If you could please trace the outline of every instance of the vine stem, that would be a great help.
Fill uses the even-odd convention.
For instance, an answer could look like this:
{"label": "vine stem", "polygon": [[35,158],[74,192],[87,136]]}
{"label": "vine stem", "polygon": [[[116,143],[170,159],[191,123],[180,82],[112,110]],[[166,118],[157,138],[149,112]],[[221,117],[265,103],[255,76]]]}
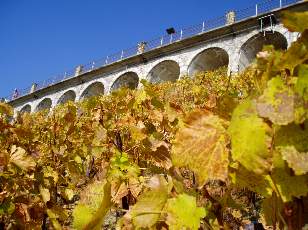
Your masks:
{"label": "vine stem", "polygon": [[142,211],[135,216],[138,216],[150,214],[159,214],[166,213],[168,212],[160,211]]}
{"label": "vine stem", "polygon": [[205,186],[204,185],[203,190],[204,195],[213,205],[214,210],[213,211],[217,219],[218,223],[220,227],[220,229],[224,229],[223,219],[222,208],[221,204],[215,199],[211,196]]}

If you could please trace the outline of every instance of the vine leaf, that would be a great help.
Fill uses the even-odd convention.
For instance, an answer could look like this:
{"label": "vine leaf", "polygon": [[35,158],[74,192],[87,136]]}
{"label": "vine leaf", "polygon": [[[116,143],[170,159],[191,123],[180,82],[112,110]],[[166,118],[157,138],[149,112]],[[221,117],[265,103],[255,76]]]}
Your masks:
{"label": "vine leaf", "polygon": [[168,188],[167,183],[163,176],[155,176],[150,180],[151,184],[151,190],[149,190],[140,195],[138,200],[136,204],[132,208],[130,211],[134,226],[138,229],[139,228],[150,228],[157,222],[160,217],[168,197]]}
{"label": "vine leaf", "polygon": [[294,120],[294,96],[291,90],[290,91],[279,76],[268,80],[267,87],[264,91],[263,95],[258,98],[257,103],[257,109],[258,113],[261,117],[268,118],[274,123],[280,125],[286,125]]}
{"label": "vine leaf", "polygon": [[295,85],[295,120],[297,123],[301,123],[305,121],[304,120],[308,118],[308,65],[300,65],[299,68],[297,81]]}
{"label": "vine leaf", "polygon": [[272,155],[269,149],[271,142],[271,131],[269,127],[262,119],[258,117],[254,101],[247,100],[241,104],[234,110],[229,128],[229,132],[231,137],[232,153],[232,158],[240,163],[248,170],[258,174],[261,174],[267,171],[270,171],[271,165],[271,159]]}
{"label": "vine leaf", "polygon": [[308,171],[308,152],[301,152],[303,153],[298,152],[294,146],[288,146],[281,148],[280,152],[281,152],[283,159],[286,160],[289,166],[289,167],[293,169],[296,175],[303,175],[307,173]]}
{"label": "vine leaf", "polygon": [[308,29],[308,25],[307,20],[308,16],[308,12],[285,12],[284,15],[282,22],[283,22],[284,26],[290,30],[292,32],[302,32],[306,29]]}
{"label": "vine leaf", "polygon": [[32,156],[28,155],[24,149],[20,147],[16,147],[14,144],[11,149],[11,151],[10,162],[15,165],[21,169],[25,171],[31,170],[35,168],[36,164]]}
{"label": "vine leaf", "polygon": [[197,207],[196,202],[196,198],[192,196],[190,196],[186,194],[181,194],[174,198],[168,199],[165,210],[168,213],[166,222],[169,226],[169,230],[186,229],[197,230],[200,226],[200,219],[204,218],[206,216],[206,212],[205,208]]}
{"label": "vine leaf", "polygon": [[[308,129],[306,128],[303,129],[301,126],[294,124],[289,124],[291,125],[281,127],[277,129],[276,134],[276,141],[275,139],[276,148],[281,154],[283,159],[287,162],[289,167],[293,169],[296,175],[302,175],[308,172]],[[308,121],[302,124],[306,127],[308,126]]]}
{"label": "vine leaf", "polygon": [[112,186],[111,189],[112,200],[113,202],[118,204],[120,203],[122,198],[128,194],[128,189],[125,183],[124,182],[120,184],[115,182],[116,183],[112,182],[111,185]]}
{"label": "vine leaf", "polygon": [[46,211],[51,223],[53,227],[53,229],[57,230],[61,230],[62,228],[58,220],[59,215],[55,211],[51,209],[47,209],[47,211]]}
{"label": "vine leaf", "polygon": [[277,194],[273,194],[273,196],[265,199],[262,202],[261,208],[262,208],[261,212],[263,215],[265,219],[266,225],[271,226],[272,226],[278,223],[279,218],[279,214],[283,209],[283,204],[281,200],[275,195]]}
{"label": "vine leaf", "polygon": [[13,108],[7,104],[5,103],[0,102],[0,115],[2,114],[10,116],[14,115],[13,114]]}
{"label": "vine leaf", "polygon": [[90,184],[81,192],[80,196],[80,200],[78,204],[73,211],[73,225],[78,229],[99,229],[102,222],[111,205],[111,186],[109,182],[105,181],[101,182],[102,181],[95,181],[94,183]]}
{"label": "vine leaf", "polygon": [[250,189],[248,190],[253,191],[265,197],[271,197],[273,190],[271,182],[271,179],[269,175],[259,175],[247,170],[246,168],[241,165],[237,163],[234,163],[230,165],[230,171],[231,171],[230,175],[232,183],[240,187]]}
{"label": "vine leaf", "polygon": [[69,201],[73,199],[74,195],[75,195],[73,190],[68,188],[66,188],[64,193],[67,200],[69,200]]}
{"label": "vine leaf", "polygon": [[80,230],[83,229],[83,225],[84,226],[91,220],[93,216],[93,212],[92,212],[91,208],[83,204],[78,204],[75,208],[73,212],[73,220],[74,218],[73,225],[74,229]]}
{"label": "vine leaf", "polygon": [[41,195],[44,202],[47,203],[50,199],[50,194],[49,189],[45,188],[41,186],[40,185],[39,190]]}
{"label": "vine leaf", "polygon": [[[137,178],[131,177],[129,179],[129,190],[134,197],[137,198],[141,191],[142,191],[143,185],[142,181],[138,180]],[[141,179],[143,178],[141,177],[140,177]]]}
{"label": "vine leaf", "polygon": [[308,30],[305,30],[301,35],[301,36],[297,41],[297,42],[292,43],[289,49],[284,53],[280,59],[279,63],[276,66],[277,69],[277,66],[280,70],[289,69],[292,74],[293,74],[296,67],[304,62],[308,59]]}
{"label": "vine leaf", "polygon": [[179,167],[183,167],[187,166],[196,173],[200,188],[204,185],[207,180],[226,180],[228,173],[228,151],[227,146],[229,139],[226,130],[227,122],[214,115],[200,111],[196,111],[188,116],[184,125],[177,133],[174,141],[171,155],[173,164]]}
{"label": "vine leaf", "polygon": [[299,67],[298,78],[295,87],[295,92],[299,94],[305,101],[308,101],[308,65],[300,65]]}
{"label": "vine leaf", "polygon": [[103,189],[104,193],[103,194],[103,198],[98,208],[94,213],[93,216],[89,222],[84,226],[83,227],[84,230],[91,229],[100,229],[101,227],[102,221],[103,223],[104,218],[112,205],[111,198],[111,186],[109,182],[107,181],[104,186]]}
{"label": "vine leaf", "polygon": [[148,154],[153,162],[154,165],[168,169],[172,167],[172,163],[170,157],[171,159],[170,153],[170,149],[168,145],[165,141],[161,141],[156,139],[152,137],[148,137],[150,138],[146,138],[143,142],[144,150],[145,154]]}
{"label": "vine leaf", "polygon": [[138,122],[138,126],[131,126],[130,128],[131,136],[134,141],[141,141],[147,137],[145,133],[144,132],[144,124],[142,122]]}
{"label": "vine leaf", "polygon": [[305,175],[300,176],[296,176],[290,175],[290,171],[288,167],[286,167],[285,162],[282,158],[282,157],[277,151],[274,155],[273,162],[273,166],[274,166],[271,177],[272,177],[272,181],[277,189],[280,196],[283,201],[284,202],[288,202],[293,200],[293,197],[297,197],[304,196],[308,193],[308,189],[307,178]]}

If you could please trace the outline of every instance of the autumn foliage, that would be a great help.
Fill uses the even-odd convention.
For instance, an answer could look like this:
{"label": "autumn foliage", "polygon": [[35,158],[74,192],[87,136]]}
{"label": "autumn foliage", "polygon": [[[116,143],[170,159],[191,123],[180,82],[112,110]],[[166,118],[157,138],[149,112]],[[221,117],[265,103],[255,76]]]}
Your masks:
{"label": "autumn foliage", "polygon": [[79,103],[69,103],[55,108],[52,112],[44,111],[32,114],[24,113],[12,120],[12,108],[5,104],[0,104],[0,229],[149,229],[236,229],[256,219],[266,225],[278,228],[300,229],[307,223],[308,163],[308,35],[307,24],[308,12],[285,15],[284,23],[290,30],[300,32],[301,36],[287,51],[275,50],[270,46],[264,48],[253,65],[244,72],[236,75],[228,76],[225,68],[198,74],[192,78],[184,77],[174,83],[151,84],[143,80],[141,90],[120,89],[107,96],[94,97]]}

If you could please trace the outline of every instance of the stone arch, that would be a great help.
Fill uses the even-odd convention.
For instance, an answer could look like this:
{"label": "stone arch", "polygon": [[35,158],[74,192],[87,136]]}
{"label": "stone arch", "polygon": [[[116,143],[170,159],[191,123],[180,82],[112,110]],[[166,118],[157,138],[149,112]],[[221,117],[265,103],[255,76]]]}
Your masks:
{"label": "stone arch", "polygon": [[19,113],[23,114],[24,113],[31,113],[31,105],[27,104],[21,108],[19,112]]}
{"label": "stone arch", "polygon": [[114,82],[111,87],[111,91],[113,91],[120,88],[125,87],[131,89],[136,89],[138,86],[139,81],[139,77],[138,77],[137,73],[133,72],[126,72],[118,77]]}
{"label": "stone arch", "polygon": [[281,49],[286,50],[288,46],[288,43],[286,37],[282,34],[276,31],[277,32],[266,32],[265,34],[261,32],[255,35],[250,38],[241,46],[240,51],[239,63],[238,67],[239,71],[241,71],[245,69],[256,57],[257,53],[261,51],[262,50],[264,45],[272,45],[277,49]]}
{"label": "stone arch", "polygon": [[35,111],[48,110],[46,109],[50,110],[52,106],[52,100],[50,98],[46,98],[42,100],[37,106],[35,110]]}
{"label": "stone arch", "polygon": [[68,102],[68,101],[72,101],[74,102],[76,98],[76,94],[73,90],[69,90],[67,91],[61,96],[57,102],[57,104],[64,104]]}
{"label": "stone arch", "polygon": [[150,71],[147,76],[147,79],[152,83],[157,83],[167,81],[175,82],[179,77],[180,75],[180,68],[179,64],[175,61],[171,60],[167,60],[163,61],[154,66]]}
{"label": "stone arch", "polygon": [[188,75],[191,76],[199,72],[218,69],[219,68],[224,66],[228,66],[229,62],[229,56],[227,52],[223,49],[218,47],[212,47],[206,49],[194,56],[188,67]]}
{"label": "stone arch", "polygon": [[104,94],[104,87],[103,83],[99,82],[95,82],[91,84],[82,92],[82,93],[80,97],[80,99],[83,99],[88,98],[93,96],[97,96],[103,94]]}

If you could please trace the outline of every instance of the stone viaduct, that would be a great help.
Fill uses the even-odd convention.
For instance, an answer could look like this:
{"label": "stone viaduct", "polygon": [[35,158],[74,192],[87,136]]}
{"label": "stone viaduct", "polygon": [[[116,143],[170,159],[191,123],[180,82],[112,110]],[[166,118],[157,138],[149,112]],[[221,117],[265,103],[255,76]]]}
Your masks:
{"label": "stone viaduct", "polygon": [[[155,83],[163,81],[175,81],[184,75],[192,75],[199,71],[213,70],[222,66],[228,66],[229,73],[241,71],[253,61],[257,53],[262,49],[263,45],[272,44],[278,49],[287,49],[293,41],[297,39],[298,33],[289,32],[279,21],[284,10],[299,11],[306,11],[308,7],[308,2],[296,1],[284,5],[278,0],[279,5],[258,14],[258,5],[252,10],[256,10],[255,15],[241,18],[240,12],[231,11],[221,18],[218,26],[207,23],[200,24],[200,31],[194,32],[190,35],[188,30],[172,33],[162,38],[160,44],[150,47],[151,43],[141,42],[135,49],[134,54],[123,58],[123,50],[118,60],[111,62],[106,59],[103,65],[85,70],[82,66],[78,66],[72,76],[39,88],[33,85],[31,91],[13,98],[9,103],[13,106],[16,112],[35,112],[44,109],[50,109],[57,105],[71,100],[78,101],[94,95],[107,94],[116,89],[124,86],[132,88],[137,88],[141,79],[146,79],[151,82]],[[277,2],[277,0],[273,0],[269,2]]]}

